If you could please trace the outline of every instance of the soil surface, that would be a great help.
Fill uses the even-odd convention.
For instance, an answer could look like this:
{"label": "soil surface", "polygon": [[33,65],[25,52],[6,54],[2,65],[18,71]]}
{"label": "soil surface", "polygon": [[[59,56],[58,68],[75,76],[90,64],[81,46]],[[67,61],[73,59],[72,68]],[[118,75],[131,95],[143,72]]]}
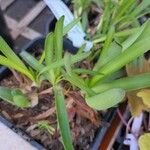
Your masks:
{"label": "soil surface", "polygon": [[[63,145],[62,145],[59,131],[56,118],[55,106],[54,101],[53,95],[54,94],[50,93],[49,94],[39,95],[39,103],[34,108],[22,109],[21,109],[6,102],[2,100],[0,102],[0,112],[6,119],[11,121],[12,123],[16,125],[16,127],[27,133],[28,135],[41,144],[47,149],[50,150],[63,150]],[[97,117],[101,115],[99,114],[98,114],[90,108],[88,113],[86,106],[79,101],[83,99],[79,96],[72,92],[70,96],[66,96],[66,102],[70,123],[71,131],[73,139],[73,143],[76,150],[88,150],[93,140],[100,123],[98,118]],[[0,84],[8,87],[15,88],[19,87],[19,82],[12,76],[2,80]],[[49,133],[47,129],[39,128],[38,124],[40,122],[43,121],[55,129],[53,133],[54,134]],[[46,82],[42,85],[45,87],[39,90],[43,90],[49,88],[49,86]]]}

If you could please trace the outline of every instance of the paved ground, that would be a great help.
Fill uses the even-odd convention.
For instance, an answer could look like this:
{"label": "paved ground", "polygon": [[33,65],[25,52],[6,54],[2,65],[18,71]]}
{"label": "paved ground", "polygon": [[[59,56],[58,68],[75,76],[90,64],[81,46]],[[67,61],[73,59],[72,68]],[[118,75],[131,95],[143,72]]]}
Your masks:
{"label": "paved ground", "polygon": [[[27,12],[34,7],[37,3],[35,0],[15,0],[15,1],[11,6],[6,9],[4,13],[18,21],[20,21]],[[46,35],[46,29],[45,29],[46,27],[47,21],[48,23],[50,19],[50,21],[53,20],[53,15],[51,11],[50,11],[48,7],[46,7],[41,13],[28,27],[29,27],[37,31],[43,35],[43,36]],[[29,40],[23,37],[19,36],[15,42],[15,44],[17,48],[17,49],[21,49],[24,46],[29,42]]]}

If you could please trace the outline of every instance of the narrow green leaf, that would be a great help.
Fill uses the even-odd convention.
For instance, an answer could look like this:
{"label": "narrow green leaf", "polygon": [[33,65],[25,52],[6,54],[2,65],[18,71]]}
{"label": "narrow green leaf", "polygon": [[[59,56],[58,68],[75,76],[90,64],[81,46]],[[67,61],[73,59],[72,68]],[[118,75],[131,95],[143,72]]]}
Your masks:
{"label": "narrow green leaf", "polygon": [[64,15],[63,18],[62,16],[56,24],[55,31],[54,30],[55,38],[55,54],[56,60],[62,59],[63,47],[63,29]]}
{"label": "narrow green leaf", "polygon": [[91,86],[95,85],[96,84],[106,76],[107,76],[120,69],[127,64],[133,60],[140,56],[146,52],[150,49],[150,43],[149,45],[150,38],[149,36],[149,38],[143,39],[139,41],[134,43],[132,46],[127,49],[122,53],[116,57],[111,60],[102,67],[99,71],[100,75],[95,76],[91,81]]}
{"label": "narrow green leaf", "polygon": [[[62,59],[63,51],[63,28],[64,16],[62,16],[57,22],[55,28],[54,35],[54,39],[55,43],[54,44],[55,49],[55,53],[54,57],[55,55],[55,60],[58,61],[61,59]],[[60,67],[57,67],[56,71],[55,69],[55,75],[56,77],[60,75],[60,71],[61,71]]]}
{"label": "narrow green leaf", "polygon": [[54,34],[53,33],[49,33],[46,38],[45,43],[44,49],[45,53],[45,59],[46,65],[51,65],[52,61],[53,63],[54,51],[54,45],[53,47],[54,39]]}
{"label": "narrow green leaf", "polygon": [[71,75],[72,71],[71,66],[71,55],[69,53],[65,53],[64,59],[64,63],[66,71],[67,71],[68,75]]}
{"label": "narrow green leaf", "polygon": [[[114,34],[115,39],[116,38],[125,37],[135,33],[139,31],[140,27],[135,27],[137,28],[127,29],[122,31],[116,32]],[[106,40],[106,35],[102,35],[104,36],[100,36],[100,38],[97,38],[93,40],[93,43],[98,43],[102,42]]]}
{"label": "narrow green leaf", "polygon": [[103,2],[105,3],[104,9],[105,7],[103,15],[102,17],[103,17],[102,21],[104,21],[100,24],[102,24],[102,30],[101,28],[102,32],[103,33],[105,33],[103,34],[107,33],[108,28],[110,23],[110,16],[111,18],[110,14],[111,16],[110,10],[111,12],[111,6],[112,2],[109,0]]}
{"label": "narrow green leaf", "polygon": [[79,54],[84,53],[84,52],[86,45],[87,44],[83,44],[78,50],[77,54]]}
{"label": "narrow green leaf", "polygon": [[146,10],[146,8],[150,7],[150,1],[148,0],[145,0],[141,1],[141,2],[134,10],[130,15],[135,17],[139,15],[142,11]]}
{"label": "narrow green leaf", "polygon": [[91,107],[97,110],[104,110],[112,107],[115,106],[122,101],[123,101],[123,100],[125,96],[125,91],[122,89],[117,88],[115,89],[111,89],[98,94],[91,97],[87,97],[86,99],[86,103]]}
{"label": "narrow green leaf", "polygon": [[88,74],[94,76],[100,74],[96,71],[85,69],[79,68],[75,69],[77,68],[73,69],[73,72],[79,74]]}
{"label": "narrow green leaf", "polygon": [[[39,72],[42,71],[42,69],[46,66],[44,65],[39,63],[39,61],[32,56],[32,55],[25,51],[22,51],[20,54],[20,55],[28,65],[30,65],[33,69],[37,71],[38,74]],[[48,73],[49,72],[44,72],[41,74],[36,75],[38,76],[36,77],[40,77],[40,75],[43,75],[45,78],[46,79],[50,81],[51,79]]]}
{"label": "narrow green leaf", "polygon": [[45,51],[43,51],[41,56],[39,60],[39,63],[42,64],[45,58]]}
{"label": "narrow green leaf", "polygon": [[122,51],[123,51],[132,45],[140,36],[147,26],[148,24],[148,22],[146,22],[146,23],[142,25],[139,29],[126,40],[121,44],[122,46]]}
{"label": "narrow green leaf", "polygon": [[115,19],[114,17],[113,23],[116,23],[114,24],[119,23],[117,22],[121,20],[120,19],[132,6],[136,1],[137,0],[124,0],[120,2],[121,4],[118,8],[118,10],[116,12]]}
{"label": "narrow green leaf", "polygon": [[32,55],[25,51],[22,51],[20,54],[20,55],[27,64],[31,66],[34,70],[39,71],[43,69],[44,65],[39,63],[39,61],[32,56]]}
{"label": "narrow green leaf", "polygon": [[1,36],[0,37],[0,50],[10,61],[11,59],[13,63],[14,62],[19,66],[25,69],[27,69],[25,65],[23,63],[19,58],[13,51]]}
{"label": "narrow green leaf", "polygon": [[106,54],[104,53],[107,53],[107,49],[108,50],[110,46],[112,41],[113,41],[113,37],[115,32],[115,27],[113,26],[111,26],[106,37],[106,39],[101,53],[101,57],[104,57],[102,56]]}
{"label": "narrow green leaf", "polygon": [[73,85],[79,88],[87,94],[90,95],[94,95],[95,94],[87,85],[84,80],[74,73],[72,71],[71,75],[65,74],[64,73],[64,78],[68,81]]}
{"label": "narrow green leaf", "polygon": [[19,65],[15,63],[17,61],[14,61],[10,60],[5,57],[0,55],[0,64],[12,69],[14,69],[19,72],[25,75],[30,79],[33,81],[35,81],[35,79],[31,72],[27,69],[23,68]]}
{"label": "narrow green leaf", "polygon": [[92,88],[93,91],[97,93],[100,93],[106,90],[108,90],[114,88],[120,88],[125,90],[128,91],[136,90],[144,88],[150,87],[150,73],[146,73],[142,74],[134,76],[126,77],[116,80],[112,81],[112,82],[100,84]]}
{"label": "narrow green leaf", "polygon": [[61,88],[57,86],[57,88],[55,85],[54,90],[55,99],[56,107],[57,117],[59,126],[62,139],[65,150],[73,150],[72,140],[69,124],[66,108],[64,100],[64,96],[62,92],[62,89]]}
{"label": "narrow green leaf", "polygon": [[65,35],[77,24],[80,20],[80,18],[76,18],[78,19],[75,19],[66,26],[64,27],[63,31],[63,35]]}
{"label": "narrow green leaf", "polygon": [[[49,66],[43,67],[43,68],[40,72],[39,74],[43,74],[43,73],[55,68],[59,67],[64,66],[64,59],[65,58],[61,59],[53,63]],[[92,52],[85,52],[81,54],[71,55],[71,65],[77,62],[79,62],[84,59],[88,57],[91,53]]]}
{"label": "narrow green leaf", "polygon": [[122,48],[120,45],[115,42],[112,42],[110,46],[107,51],[107,53],[105,53],[101,58],[101,55],[97,63],[95,64],[94,69],[94,70],[98,70],[108,62],[112,60],[114,58],[121,54]]}
{"label": "narrow green leaf", "polygon": [[[50,66],[52,63],[54,59],[54,33],[49,33],[46,38],[45,43],[44,52],[45,50],[45,58],[46,66]],[[49,72],[52,85],[53,83],[54,85],[55,80],[55,76],[54,71],[52,68]]]}

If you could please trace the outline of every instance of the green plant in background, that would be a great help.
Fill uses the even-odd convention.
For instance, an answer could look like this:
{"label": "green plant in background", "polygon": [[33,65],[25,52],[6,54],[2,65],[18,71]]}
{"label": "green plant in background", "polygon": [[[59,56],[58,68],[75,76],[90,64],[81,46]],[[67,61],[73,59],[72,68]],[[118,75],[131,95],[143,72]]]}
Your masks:
{"label": "green plant in background", "polygon": [[85,32],[88,27],[89,23],[88,15],[89,17],[90,10],[92,5],[94,5],[100,8],[103,4],[104,3],[100,0],[72,0],[72,2],[74,6],[74,14],[76,18],[81,17],[81,20],[82,26]]}
{"label": "green plant in background", "polygon": [[[75,17],[81,17],[81,23],[85,32],[90,27],[89,23],[90,21],[88,17],[92,14],[91,9],[93,7],[97,10],[97,14],[101,15],[100,16],[99,18],[99,22],[96,26],[96,31],[93,37],[92,38],[94,39],[94,43],[103,42],[106,38],[106,36],[110,29],[114,27],[115,25],[115,31],[116,31],[113,36],[115,38],[121,37],[121,39],[126,37],[124,36],[129,35],[136,31],[140,25],[138,19],[147,14],[150,12],[150,1],[148,0],[141,0],[143,1],[139,2],[136,0],[123,0],[119,1],[109,0],[72,0],[72,2],[74,6],[74,11]],[[96,21],[98,20],[95,17]]]}
{"label": "green plant in background", "polygon": [[[150,37],[150,21],[148,21],[140,27],[139,28],[138,32],[133,34],[126,39],[123,43],[117,44],[117,42],[113,41],[106,42],[107,45],[104,44],[103,48],[104,50],[103,55],[99,57],[97,62],[96,63],[93,68],[93,70],[88,70],[76,68],[75,66],[71,65],[70,61],[69,56],[66,58],[66,62],[65,64],[66,68],[66,72],[64,75],[65,79],[70,82],[74,85],[82,90],[85,94],[85,99],[88,105],[95,109],[100,110],[106,109],[116,105],[124,99],[126,90],[127,91],[129,91],[142,88],[149,87],[150,85],[149,78],[150,80],[150,73],[139,75],[138,75],[131,77],[127,77],[115,80],[116,73],[124,66],[130,63],[134,60],[134,61],[139,57],[141,56],[150,49],[150,43],[149,45]],[[79,75],[83,75],[81,74],[87,74],[92,75],[86,79],[81,79]]]}

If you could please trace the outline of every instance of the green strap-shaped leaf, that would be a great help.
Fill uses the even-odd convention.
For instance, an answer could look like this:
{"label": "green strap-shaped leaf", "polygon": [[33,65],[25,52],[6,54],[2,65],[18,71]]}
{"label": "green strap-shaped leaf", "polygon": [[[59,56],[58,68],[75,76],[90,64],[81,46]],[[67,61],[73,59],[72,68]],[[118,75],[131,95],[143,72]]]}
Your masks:
{"label": "green strap-shaped leaf", "polygon": [[[43,67],[43,68],[40,72],[39,74],[41,74],[55,68],[59,67],[64,66],[64,59],[65,58],[61,59],[53,63],[49,66]],[[75,55],[71,55],[71,64],[73,64],[77,62],[79,62],[84,59],[88,57],[91,53],[92,52],[86,52],[82,53],[80,55],[80,53]]]}
{"label": "green strap-shaped leaf", "polygon": [[116,88],[117,89],[111,89],[95,95],[91,97],[87,97],[86,99],[86,103],[91,107],[97,110],[104,110],[112,107],[115,106],[122,101],[123,101],[123,100],[125,96],[125,90]]}
{"label": "green strap-shaped leaf", "polygon": [[65,35],[77,24],[80,20],[80,18],[76,18],[78,19],[75,19],[67,25],[64,27],[63,31],[63,35]]}
{"label": "green strap-shaped leaf", "polygon": [[135,2],[136,4],[136,0],[124,0],[120,1],[120,3],[115,15],[113,21],[113,23],[118,23],[119,20],[120,22],[120,18],[132,7]]}
{"label": "green strap-shaped leaf", "polygon": [[[44,49],[45,53],[45,58],[46,66],[49,66],[53,63],[54,59],[54,33],[49,33],[46,38],[45,43]],[[55,80],[55,76],[54,71],[52,68],[49,72],[52,85],[53,83],[54,85]]]}
{"label": "green strap-shaped leaf", "polygon": [[112,82],[100,84],[96,86],[95,86],[91,89],[97,93],[100,93],[107,90],[114,88],[119,88],[123,89],[127,91],[129,91],[145,88],[150,87],[150,73],[146,73],[142,74],[128,77],[120,78],[122,79],[115,80]]}
{"label": "green strap-shaped leaf", "polygon": [[20,54],[20,55],[27,64],[31,66],[34,70],[39,71],[44,67],[43,65],[39,63],[39,61],[30,54],[28,52],[24,51],[23,50]]}
{"label": "green strap-shaped leaf", "polygon": [[95,85],[106,76],[107,76],[120,69],[127,64],[133,60],[140,56],[146,52],[150,49],[150,43],[149,45],[150,37],[148,38],[146,38],[134,43],[132,46],[127,49],[122,53],[116,57],[111,60],[102,67],[99,71],[100,75],[95,76],[91,81],[91,86]]}
{"label": "green strap-shaped leaf", "polygon": [[57,117],[59,126],[62,139],[65,150],[73,150],[72,140],[71,135],[69,124],[68,117],[65,104],[64,100],[64,96],[60,87],[56,86],[55,85],[54,90],[55,99],[56,107]]}
{"label": "green strap-shaped leaf", "polygon": [[27,69],[25,65],[23,63],[19,58],[13,51],[1,36],[0,37],[0,50],[7,58],[13,62],[14,62],[19,66],[25,69]]}
{"label": "green strap-shaped leaf", "polygon": [[[55,57],[56,62],[57,61],[61,59],[62,59],[63,49],[63,28],[64,16],[62,16],[58,21],[56,24],[54,34],[54,38],[55,44],[54,42],[55,52],[55,56],[54,54]],[[60,72],[60,69],[59,66],[55,72],[55,75],[58,76],[59,76]]]}
{"label": "green strap-shaped leaf", "polygon": [[16,64],[16,61],[9,60],[9,59],[5,57],[0,55],[0,64],[12,69],[14,69],[19,72],[25,75],[30,79],[33,81],[35,81],[35,79],[31,72],[27,69],[23,68],[19,65]]}
{"label": "green strap-shaped leaf", "polygon": [[101,58],[101,54],[99,58],[99,59],[95,65],[94,67],[94,71],[95,69],[96,71],[100,69],[100,67],[104,66],[104,65],[112,59],[116,57],[120,54],[121,54],[121,50],[122,50],[121,46],[115,42],[112,42],[110,46],[107,51],[107,53],[105,53]]}
{"label": "green strap-shaped leaf", "polygon": [[48,34],[45,40],[44,50],[45,52],[45,61],[47,65],[51,65],[52,61],[53,63],[54,51],[54,45],[53,47],[54,39],[54,35],[52,32]]}
{"label": "green strap-shaped leaf", "polygon": [[141,2],[133,11],[130,15],[135,17],[145,10],[146,10],[146,8],[150,7],[150,1],[148,0],[145,0],[141,1]]}
{"label": "green strap-shaped leaf", "polygon": [[130,36],[129,37],[128,39],[124,41],[121,45],[122,45],[122,51],[126,50],[126,49],[132,45],[138,38],[139,36],[140,38],[140,36],[144,30],[147,25],[147,22],[141,26],[135,33]]}

